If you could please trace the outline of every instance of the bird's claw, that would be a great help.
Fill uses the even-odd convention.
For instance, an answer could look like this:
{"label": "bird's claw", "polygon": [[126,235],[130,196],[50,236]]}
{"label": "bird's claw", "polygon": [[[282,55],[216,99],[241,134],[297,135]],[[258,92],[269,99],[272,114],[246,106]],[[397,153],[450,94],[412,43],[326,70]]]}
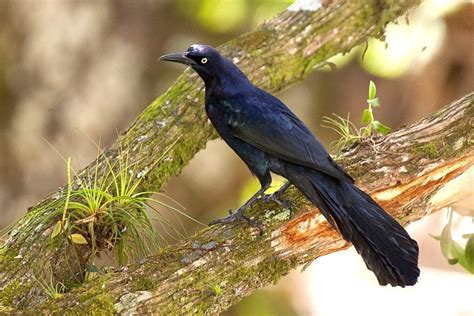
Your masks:
{"label": "bird's claw", "polygon": [[244,215],[245,209],[253,205],[257,200],[261,200],[265,202],[273,201],[282,207],[291,211],[291,205],[286,201],[280,198],[285,190],[289,187],[290,183],[288,182],[284,185],[277,191],[272,194],[264,194],[264,192],[267,187],[263,187],[250,199],[247,202],[234,212],[231,210],[229,210],[229,215],[224,218],[214,220],[209,223],[210,226],[218,224],[226,224],[234,222],[238,220],[242,220],[246,222],[251,226],[259,229],[261,236],[263,233],[263,226],[260,224]]}
{"label": "bird's claw", "polygon": [[261,235],[262,233],[263,235],[263,226],[257,222],[244,215],[243,209],[240,209],[236,211],[229,210],[229,215],[226,217],[213,220],[209,223],[209,227],[218,224],[227,224],[232,223],[236,221],[244,221],[249,224],[249,225],[258,229],[259,229]]}
{"label": "bird's claw", "polygon": [[287,209],[291,211],[291,206],[289,202],[284,199],[281,198],[281,194],[280,194],[277,192],[276,192],[272,194],[266,194],[262,195],[261,199],[265,202],[273,201],[274,202],[281,206],[282,208]]}

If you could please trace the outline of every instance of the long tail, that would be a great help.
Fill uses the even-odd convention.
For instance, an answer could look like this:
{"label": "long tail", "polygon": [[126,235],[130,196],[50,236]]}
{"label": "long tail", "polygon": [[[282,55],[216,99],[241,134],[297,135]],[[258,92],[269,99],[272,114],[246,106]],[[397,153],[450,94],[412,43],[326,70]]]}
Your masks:
{"label": "long tail", "polygon": [[311,202],[317,206],[330,223],[340,231],[344,239],[351,242],[364,260],[368,268],[374,272],[380,285],[405,286],[415,284],[420,272],[418,266],[418,245],[408,234],[402,226],[382,209],[371,197],[349,182],[344,182],[330,177],[312,169],[293,165],[287,167],[287,177]]}

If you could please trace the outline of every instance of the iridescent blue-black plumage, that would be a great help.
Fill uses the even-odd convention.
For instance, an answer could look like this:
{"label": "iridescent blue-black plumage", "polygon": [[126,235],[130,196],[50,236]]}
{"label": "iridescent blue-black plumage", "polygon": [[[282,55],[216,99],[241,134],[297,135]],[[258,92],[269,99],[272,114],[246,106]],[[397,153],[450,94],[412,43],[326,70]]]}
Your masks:
{"label": "iridescent blue-black plumage", "polygon": [[[401,225],[392,218],[369,196],[354,185],[352,178],[334,162],[322,145],[299,118],[277,98],[253,85],[239,68],[230,61],[221,56],[214,48],[204,45],[193,45],[184,53],[165,55],[161,59],[190,65],[202,78],[206,87],[205,108],[211,122],[224,141],[235,151],[261,183],[261,188],[246,204],[250,203],[263,194],[271,182],[270,172],[280,174],[296,187],[314,204],[318,207],[331,224],[339,230],[344,238],[352,243],[363,258],[368,268],[373,271],[382,285],[404,286],[415,284],[419,275],[418,263],[418,247]],[[218,222],[230,222],[237,218],[235,214]],[[242,215],[244,208],[240,208],[236,215]]]}

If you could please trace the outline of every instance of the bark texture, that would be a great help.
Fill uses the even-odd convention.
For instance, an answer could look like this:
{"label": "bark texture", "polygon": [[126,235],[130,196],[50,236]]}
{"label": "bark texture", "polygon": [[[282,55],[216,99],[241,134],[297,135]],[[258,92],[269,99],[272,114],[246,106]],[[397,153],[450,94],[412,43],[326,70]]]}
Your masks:
{"label": "bark texture", "polygon": [[[20,221],[0,252],[0,309],[43,307],[48,310],[78,303],[76,311],[86,311],[103,306],[118,311],[127,311],[137,302],[152,294],[145,291],[142,295],[137,291],[152,287],[156,293],[160,287],[159,279],[174,278],[179,284],[171,282],[161,283],[164,291],[175,297],[169,300],[154,294],[150,301],[150,310],[161,301],[175,312],[194,309],[207,312],[216,312],[224,309],[255,289],[277,279],[291,268],[305,261],[295,258],[292,252],[284,251],[278,256],[257,257],[236,269],[235,264],[241,262],[238,256],[264,254],[277,244],[285,245],[285,240],[278,238],[286,233],[275,230],[286,215],[272,205],[272,210],[265,213],[270,238],[260,238],[243,227],[206,229],[195,238],[179,244],[176,249],[163,249],[158,259],[149,260],[158,263],[149,267],[146,263],[131,274],[134,292],[123,295],[117,284],[127,284],[118,272],[101,277],[97,283],[105,286],[96,289],[91,283],[80,288],[74,301],[69,294],[68,299],[51,304],[45,292],[34,279],[34,269],[50,265],[55,282],[66,282],[83,268],[73,256],[63,256],[70,250],[67,243],[51,245],[48,238],[55,221],[37,228],[31,236],[19,238],[17,232],[42,210],[37,207],[65,197],[66,189],[62,188],[31,209]],[[338,53],[345,52],[373,36],[382,38],[385,25],[408,11],[417,1],[335,1],[324,1],[310,10],[299,9],[295,6],[260,26],[256,31],[245,34],[222,46],[220,50],[240,67],[254,83],[271,92],[277,92],[290,84],[301,80],[314,69],[323,65],[326,59]],[[144,191],[157,190],[172,176],[176,175],[205,144],[216,136],[202,109],[204,87],[196,75],[187,70],[168,91],[153,102],[118,139],[116,144],[105,155],[112,163],[118,159],[119,148],[126,148],[131,162],[136,163],[138,173],[145,178],[140,189]],[[219,272],[239,275],[243,278],[233,280],[221,274],[222,280],[227,279],[227,285],[187,275],[199,267],[213,268],[202,264],[202,259],[194,260],[197,253],[215,255],[228,261],[214,261],[229,270]],[[381,159],[373,157],[369,149],[365,149],[365,159],[360,166],[356,159],[342,158],[341,162],[348,167],[354,177],[362,176],[360,183],[366,183],[364,177],[371,176],[375,184],[377,174],[367,173],[364,164],[370,165]],[[306,261],[344,245],[342,241],[334,242],[335,233],[325,224],[319,227],[315,234],[323,227],[328,239],[318,241],[313,248],[320,249],[303,255]],[[444,138],[435,138],[436,143],[415,147],[407,145],[414,139],[407,136],[404,143],[394,142],[390,148],[395,152],[399,146],[409,148],[418,148],[420,154],[427,150],[437,157],[433,160],[440,163]],[[309,206],[295,191],[289,191],[296,210],[307,210]],[[411,178],[416,170],[423,171],[423,162],[415,163],[408,157],[406,177]],[[400,164],[393,162],[376,169],[386,167],[389,175],[381,180],[394,179]],[[296,240],[307,240],[307,233],[299,237],[300,225],[297,217],[288,224],[295,232]],[[306,214],[308,227],[323,220],[313,211]],[[250,244],[255,247],[232,251],[227,241],[237,244]],[[97,162],[100,166],[99,174],[106,174],[105,158],[100,157]],[[422,215],[415,212],[405,214],[403,224]],[[207,287],[216,285],[227,290],[218,295]],[[206,299],[189,285],[193,284],[209,295]],[[95,161],[82,172],[86,174],[93,172]],[[399,211],[399,207],[388,205],[387,209]],[[398,200],[381,198],[382,202]],[[302,256],[306,247],[299,247]],[[159,164],[155,163],[159,157],[163,157]],[[221,252],[213,252],[215,245]],[[382,181],[380,188],[388,184]],[[105,281],[114,278],[112,284]],[[255,206],[256,211],[264,206]]]}
{"label": "bark texture", "polygon": [[[260,236],[258,231],[244,223],[210,227],[197,232],[194,236],[168,248],[140,263],[119,271],[110,271],[91,281],[57,301],[50,301],[41,307],[45,313],[67,311],[73,313],[104,310],[123,314],[146,313],[173,314],[214,314],[223,311],[257,289],[276,282],[284,275],[299,265],[311,263],[317,257],[343,249],[349,246],[312,205],[293,188],[284,195],[291,204],[294,214],[290,219],[290,213],[273,202],[258,202],[246,213],[265,225],[264,235]],[[456,186],[455,183],[470,183],[462,177],[471,177],[474,170],[474,92],[447,106],[432,116],[372,142],[360,143],[342,155],[338,160],[357,180],[357,184],[368,192],[392,215],[405,225],[444,207],[452,205],[470,197],[470,186]],[[455,186],[457,191],[443,192],[451,186]]]}

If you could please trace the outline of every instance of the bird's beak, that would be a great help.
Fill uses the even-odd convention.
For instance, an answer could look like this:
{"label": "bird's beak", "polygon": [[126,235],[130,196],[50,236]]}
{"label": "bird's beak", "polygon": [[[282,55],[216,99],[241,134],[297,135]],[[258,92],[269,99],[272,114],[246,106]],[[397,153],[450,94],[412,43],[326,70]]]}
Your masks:
{"label": "bird's beak", "polygon": [[196,63],[191,59],[187,57],[185,53],[176,53],[172,54],[167,54],[160,57],[159,60],[174,62],[181,63],[187,65],[195,65]]}

